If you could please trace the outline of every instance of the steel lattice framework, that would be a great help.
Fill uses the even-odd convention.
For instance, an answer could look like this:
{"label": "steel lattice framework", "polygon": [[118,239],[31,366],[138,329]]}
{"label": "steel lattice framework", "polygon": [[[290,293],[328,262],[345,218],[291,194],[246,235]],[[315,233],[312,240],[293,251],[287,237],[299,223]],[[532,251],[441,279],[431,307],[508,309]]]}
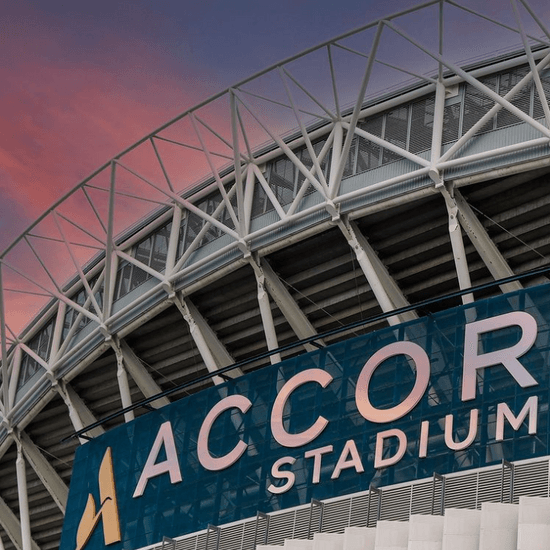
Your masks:
{"label": "steel lattice framework", "polygon": [[[507,277],[547,263],[550,239],[546,228],[550,205],[544,178],[550,164],[550,32],[526,2],[513,0],[508,22],[501,22],[450,0],[433,0],[354,30],[266,69],[179,115],[104,164],[51,207],[0,255],[0,314],[2,369],[0,444],[0,522],[3,546],[26,550],[57,547],[66,503],[74,449],[78,441],[62,446],[59,440],[111,413],[208,371],[213,383],[224,381],[215,372],[235,362],[379,312],[390,312],[423,297],[471,288],[474,283]],[[463,16],[515,37],[522,47],[464,66],[444,47],[452,32],[447,20]],[[32,300],[37,313],[21,335],[10,328],[10,312],[18,309],[14,300]],[[413,17],[422,17],[431,32],[416,38],[410,24]],[[387,317],[394,324],[418,317],[418,312]],[[520,289],[520,282],[508,282],[501,290]],[[151,403],[157,408],[170,402],[164,396]],[[123,421],[131,421],[137,412],[127,410]],[[281,361],[282,353],[272,353],[270,362]],[[101,434],[105,428],[96,426],[88,435]],[[462,301],[474,301],[474,294],[465,294]]]}

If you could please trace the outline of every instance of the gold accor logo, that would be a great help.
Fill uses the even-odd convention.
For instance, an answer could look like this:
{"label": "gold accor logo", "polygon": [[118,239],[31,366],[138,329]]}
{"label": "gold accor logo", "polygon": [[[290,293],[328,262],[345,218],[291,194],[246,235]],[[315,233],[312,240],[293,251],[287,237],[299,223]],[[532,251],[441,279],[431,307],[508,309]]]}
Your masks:
{"label": "gold accor logo", "polygon": [[100,507],[96,514],[96,505],[93,495],[89,494],[86,506],[78,527],[76,538],[76,550],[80,550],[86,545],[90,538],[100,519],[103,519],[103,529],[105,546],[121,541],[120,526],[113,471],[112,455],[110,446],[106,451],[100,466],[98,479],[99,483]]}

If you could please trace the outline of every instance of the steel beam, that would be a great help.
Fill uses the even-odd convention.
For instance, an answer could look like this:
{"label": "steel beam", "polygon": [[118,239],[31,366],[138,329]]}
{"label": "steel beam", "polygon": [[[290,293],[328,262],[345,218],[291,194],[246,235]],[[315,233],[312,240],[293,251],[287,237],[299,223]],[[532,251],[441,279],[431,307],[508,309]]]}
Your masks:
{"label": "steel beam", "polygon": [[5,416],[12,409],[15,403],[15,399],[17,394],[18,384],[20,371],[22,358],[22,351],[20,346],[17,346],[15,350],[14,355],[11,362],[12,369],[11,376],[7,381],[9,385],[9,391],[8,402],[4,404]]}
{"label": "steel beam", "polygon": [[[207,370],[211,373],[216,372],[219,368],[211,350],[208,346],[205,338],[190,312],[186,303],[177,296],[172,300],[188,324],[191,336],[197,347]],[[225,381],[219,376],[213,376],[212,381],[216,384],[220,384]]]}
{"label": "steel beam", "polygon": [[62,343],[63,335],[64,324],[66,313],[66,305],[64,302],[60,302],[57,309],[56,318],[52,340],[51,349],[49,354],[50,362],[56,357]]}
{"label": "steel beam", "polygon": [[20,442],[16,440],[17,446],[16,471],[18,494],[22,550],[32,550],[32,543],[28,497],[26,474],[26,465],[22,450],[22,446]]}
{"label": "steel beam", "polygon": [[23,452],[27,460],[63,514],[65,513],[68,495],[68,487],[64,482],[39,449],[25,432],[20,432],[19,439]]}
{"label": "steel beam", "polygon": [[3,267],[0,262],[0,297],[1,295],[0,304],[0,348],[2,361],[1,362],[1,370],[3,383],[2,386],[2,396],[1,400],[3,405],[3,409],[4,413],[9,410],[9,392],[8,383],[9,379],[8,362],[8,350],[6,330],[6,322],[4,305],[5,305],[4,297],[5,293],[3,285],[2,273]]}
{"label": "steel beam", "polygon": [[347,158],[349,154],[352,142],[354,138],[354,134],[364,101],[366,89],[369,83],[381,36],[386,22],[380,22],[377,26],[376,31],[368,58],[366,69],[357,95],[357,99],[349,123],[349,128],[345,138],[343,146],[341,150],[337,170],[331,174],[329,189],[329,198],[334,199],[339,192]]}
{"label": "steel beam", "polygon": [[435,165],[439,161],[441,154],[442,141],[444,118],[445,96],[446,89],[444,85],[441,81],[441,72],[442,68],[440,64],[440,74],[439,79],[436,85],[436,89],[434,111],[434,116],[432,132],[432,139],[430,159],[431,167],[429,175],[435,182],[437,187],[440,184],[441,180],[439,172]]}
{"label": "steel beam", "polygon": [[[343,127],[340,121],[339,123],[335,123],[333,131],[333,145],[331,153],[331,160],[329,178],[329,189],[334,189],[338,187],[339,183],[337,180],[338,176],[338,168],[340,164],[343,144]],[[350,129],[348,126],[348,134],[350,133]]]}
{"label": "steel beam", "polygon": [[[189,326],[191,335],[200,353],[207,370],[212,373],[216,372],[221,368],[232,364],[235,362],[225,347],[219,340],[216,334],[188,297],[180,298],[177,294],[173,299],[174,303],[182,315]],[[225,374],[230,377],[237,377],[242,375],[242,371],[236,368],[235,371],[231,371]],[[224,379],[219,376],[214,376],[212,380],[216,384],[224,383]]]}
{"label": "steel beam", "polygon": [[[97,422],[97,419],[85,404],[84,402],[72,387],[66,383],[64,384],[60,382],[57,386],[57,390],[63,399],[69,411],[69,416],[74,428],[76,431],[80,430],[86,426]],[[89,436],[96,437],[106,432],[103,427],[99,426],[89,432]],[[85,443],[85,440],[81,439],[81,443]]]}
{"label": "steel beam", "polygon": [[239,237],[242,237],[244,233],[244,195],[242,177],[241,160],[238,127],[238,108],[234,91],[230,89],[229,94],[231,118],[232,145],[234,158],[235,181],[237,198],[237,215],[239,223],[236,227]]}
{"label": "steel beam", "polygon": [[[368,241],[358,228],[355,223],[346,218],[337,222],[339,227],[355,254],[358,262],[382,310],[386,312],[409,305],[408,301],[395,281],[390,275],[386,267]],[[412,311],[388,319],[389,325],[395,325],[418,318],[417,314]]]}
{"label": "steel beam", "polygon": [[[257,297],[265,336],[268,349],[272,350],[279,347],[277,336],[270,304],[269,295],[266,289],[266,285],[265,276],[263,272],[256,261],[250,258],[250,263],[253,269],[255,275],[257,286]],[[271,365],[281,361],[281,356],[279,352],[270,356]]]}
{"label": "steel beam", "polygon": [[[299,339],[304,339],[316,335],[317,331],[297,304],[288,290],[266,260],[259,260],[257,266],[264,278],[266,288],[295,333]],[[315,351],[317,348],[311,344],[305,344],[306,351]],[[319,342],[324,344],[320,339]]]}
{"label": "steel beam", "polygon": [[[0,523],[13,544],[17,550],[24,550],[23,545],[23,541],[21,535],[21,525],[19,520],[10,508],[0,496]],[[31,550],[40,550],[40,548],[31,537]]]}
{"label": "steel beam", "polygon": [[[205,338],[207,343],[213,354],[216,362],[219,368],[225,367],[235,363],[235,361],[209,324],[192,302],[187,296],[184,300],[188,308],[191,315]],[[243,374],[240,369],[237,369],[226,374],[230,377],[237,377]]]}
{"label": "steel beam", "polygon": [[[513,272],[479,220],[474,213],[470,206],[458,190],[454,191],[454,199],[458,209],[458,218],[462,227],[468,235],[472,243],[494,278],[496,280],[507,277],[514,276]],[[519,282],[515,281],[501,286],[501,290],[505,293],[519,290],[523,287]]]}
{"label": "steel beam", "polygon": [[[454,154],[458,151],[490,120],[503,108],[500,104],[496,103],[493,107],[476,121],[474,125],[466,132],[441,156],[441,160],[444,161],[453,158]],[[533,76],[533,73],[528,73],[515,85],[512,88],[508,93],[503,96],[507,101],[512,101],[519,91],[528,85]],[[537,71],[541,71],[548,63],[550,58],[547,54],[540,62],[537,68]]]}
{"label": "steel beam", "polygon": [[[444,199],[448,214],[448,227],[452,250],[460,289],[463,290],[472,287],[462,234],[462,230],[458,218],[458,207],[454,199],[454,190],[452,186],[444,185],[439,187]],[[466,294],[462,296],[462,304],[472,303],[475,300],[473,294]]]}
{"label": "steel beam", "polygon": [[[115,345],[113,345],[116,357],[117,365],[117,379],[122,407],[125,409],[132,406],[131,392],[129,385],[128,374],[125,367],[122,353],[119,347]],[[129,410],[124,413],[125,422],[130,422],[135,419],[134,410]]]}
{"label": "steel beam", "polygon": [[[145,397],[150,397],[158,394],[162,392],[162,388],[154,381],[150,374],[141,361],[125,340],[120,340],[119,347],[126,369]],[[159,408],[171,403],[167,397],[163,397],[151,403],[153,407]]]}
{"label": "steel beam", "polygon": [[182,222],[183,213],[182,209],[179,205],[175,204],[173,213],[171,229],[169,239],[168,248],[166,256],[166,263],[165,274],[168,275],[172,273],[177,260],[177,256],[179,245],[179,240]]}

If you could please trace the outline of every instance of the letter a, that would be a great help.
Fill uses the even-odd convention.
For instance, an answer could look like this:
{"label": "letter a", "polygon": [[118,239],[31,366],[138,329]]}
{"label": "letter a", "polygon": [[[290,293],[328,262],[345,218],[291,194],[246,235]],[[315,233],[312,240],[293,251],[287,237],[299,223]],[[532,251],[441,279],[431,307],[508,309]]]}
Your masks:
{"label": "letter a", "polygon": [[[173,434],[170,421],[167,421],[162,424],[159,430],[133,495],[133,498],[142,496],[144,492],[149,479],[165,473],[169,474],[171,484],[182,482],[182,478]],[[163,445],[166,453],[166,460],[156,463],[157,458]]]}
{"label": "letter a", "polygon": [[76,537],[76,550],[80,550],[86,545],[90,538],[100,519],[103,519],[103,528],[105,545],[109,545],[121,540],[120,526],[115,487],[112,460],[111,448],[109,447],[106,451],[99,469],[99,485],[100,507],[97,513],[94,497],[89,493],[86,506],[78,527]]}

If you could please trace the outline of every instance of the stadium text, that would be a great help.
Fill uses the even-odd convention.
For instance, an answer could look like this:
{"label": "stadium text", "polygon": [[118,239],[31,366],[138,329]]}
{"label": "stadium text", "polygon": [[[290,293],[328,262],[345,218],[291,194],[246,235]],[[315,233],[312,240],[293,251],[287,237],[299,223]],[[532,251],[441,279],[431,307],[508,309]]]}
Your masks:
{"label": "stadium text", "polygon": [[[356,407],[361,416],[372,423],[385,424],[403,418],[418,404],[428,389],[430,378],[430,360],[426,351],[418,344],[408,341],[400,341],[383,346],[367,360],[357,379],[355,398]],[[518,359],[534,345],[537,334],[537,324],[535,318],[527,312],[517,311],[465,324],[461,395],[462,402],[474,400],[478,390],[477,375],[487,368],[502,365],[521,388],[539,385]],[[323,432],[329,421],[320,415],[308,429],[298,433],[291,433],[284,427],[283,414],[290,396],[298,388],[307,383],[317,383],[324,389],[333,381],[332,375],[322,369],[312,368],[298,373],[287,381],[279,391],[272,407],[270,419],[271,434],[278,444],[286,448],[299,448],[311,443]],[[400,355],[408,356],[409,363],[414,363],[415,379],[413,388],[405,399],[391,408],[381,409],[374,407],[369,397],[369,384],[376,369],[387,359]],[[245,415],[253,404],[246,396],[237,394],[222,399],[208,412],[200,428],[197,441],[197,455],[202,467],[210,471],[224,470],[236,463],[247,450],[249,444],[239,439],[233,449],[223,456],[214,456],[209,449],[209,434],[216,420],[227,411],[236,409]],[[182,482],[182,476],[172,427],[169,421],[160,426],[133,494],[134,498],[142,496],[150,479],[160,475],[168,475],[172,484]],[[404,431],[394,428],[377,432],[374,455],[374,468],[382,468],[394,465],[401,460],[410,443]],[[497,404],[495,441],[504,440],[505,420],[516,431],[527,419],[529,434],[536,434],[538,401],[536,396],[530,396],[519,413],[515,414],[505,402]],[[445,446],[454,451],[464,450],[474,442],[478,429],[479,409],[473,408],[470,412],[468,435],[461,442],[455,441],[453,434],[453,414],[448,414],[443,419]],[[293,456],[286,456],[273,463],[271,470],[271,479],[283,484],[269,485],[268,491],[277,495],[288,491],[295,484],[295,474],[290,469],[297,459]],[[505,328],[518,327],[522,330],[519,340],[512,346],[484,353],[480,344],[480,335]],[[359,474],[365,470],[354,439],[346,441],[331,474],[331,479],[337,479],[343,470],[353,468]],[[305,451],[302,456],[313,461],[311,484],[319,483],[324,455],[334,453],[332,444]],[[419,458],[427,458],[430,427],[430,421],[422,421],[416,446]]]}

